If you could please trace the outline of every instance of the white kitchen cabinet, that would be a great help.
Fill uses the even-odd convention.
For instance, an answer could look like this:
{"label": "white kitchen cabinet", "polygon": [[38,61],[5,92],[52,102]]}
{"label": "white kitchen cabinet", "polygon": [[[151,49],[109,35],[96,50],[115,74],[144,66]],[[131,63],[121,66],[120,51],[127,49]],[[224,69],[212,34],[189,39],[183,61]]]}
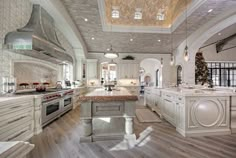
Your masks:
{"label": "white kitchen cabinet", "polygon": [[176,117],[175,108],[176,110],[175,106],[176,106],[175,102],[169,99],[165,98],[163,98],[163,115],[165,119],[173,125],[175,126],[176,124]]}
{"label": "white kitchen cabinet", "polygon": [[96,59],[88,59],[87,61],[86,68],[87,80],[96,79],[98,79],[98,73],[97,68],[98,70],[97,64],[98,66],[98,60]]}
{"label": "white kitchen cabinet", "polygon": [[12,99],[7,101],[0,102],[0,141],[25,141],[31,138],[34,134],[34,105],[33,98],[31,97],[27,97],[23,98],[21,97],[16,99]]}
{"label": "white kitchen cabinet", "polygon": [[184,109],[185,111],[184,105],[183,103],[177,102],[176,105],[176,113],[175,111],[176,115],[175,114],[176,118],[176,129],[182,133],[182,132],[184,129],[185,114],[185,113]]}
{"label": "white kitchen cabinet", "polygon": [[231,97],[231,105],[230,109],[231,117],[231,131],[232,133],[236,133],[236,96],[232,96],[234,97]]}
{"label": "white kitchen cabinet", "polygon": [[118,66],[118,78],[121,79],[138,79],[139,75],[139,64],[135,63],[119,63]]}
{"label": "white kitchen cabinet", "polygon": [[161,108],[162,104],[161,106],[162,103],[160,89],[152,88],[145,88],[144,102],[146,106],[150,107],[153,110],[151,111],[155,111],[160,117],[162,117]]}

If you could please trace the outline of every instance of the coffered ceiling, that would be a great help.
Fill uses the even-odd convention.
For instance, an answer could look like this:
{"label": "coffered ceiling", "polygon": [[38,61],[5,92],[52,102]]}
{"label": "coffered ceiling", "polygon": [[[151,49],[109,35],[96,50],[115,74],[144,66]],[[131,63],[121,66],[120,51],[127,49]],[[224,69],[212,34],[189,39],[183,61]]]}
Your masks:
{"label": "coffered ceiling", "polygon": [[[110,32],[108,31],[104,31],[104,25],[102,19],[101,11],[99,6],[99,2],[104,0],[61,0],[80,31],[85,42],[89,53],[102,53],[106,52],[111,43],[115,52],[122,53],[170,53],[172,49],[178,46],[186,37],[186,29],[189,35],[195,31],[215,17],[220,15],[226,11],[232,9],[236,8],[236,0],[193,0],[189,5],[195,2],[203,2],[193,10],[188,12],[189,14],[187,22],[187,28],[185,21],[178,20],[179,13],[180,15],[183,9],[179,9],[176,13],[177,21],[175,22],[180,23],[172,30],[172,34],[169,32],[149,33],[140,31],[138,32],[133,32],[132,25],[127,32],[127,28],[125,32],[114,30]],[[122,0],[128,3],[127,7],[129,6],[133,8],[136,7],[131,4],[136,1],[132,0],[128,0],[130,1]],[[154,25],[149,20],[145,20],[141,25]],[[120,23],[127,23],[128,26],[134,22],[126,20],[124,21],[120,20]],[[151,7],[152,2],[145,4]],[[121,0],[114,0],[114,2],[121,2]],[[214,10],[209,13],[210,8]],[[103,8],[105,13],[107,9]],[[153,2],[156,0],[148,0]],[[121,15],[124,14],[122,10]],[[164,1],[170,1],[168,0],[161,0]],[[109,11],[106,12],[109,14]],[[151,12],[148,13],[151,15]],[[176,0],[176,4],[178,0]],[[108,20],[109,23],[109,17]]]}
{"label": "coffered ceiling", "polygon": [[[192,0],[138,0],[105,0],[105,6],[106,22],[111,24],[118,25],[139,26],[153,26],[166,27],[170,27],[173,21],[184,11],[186,7]],[[119,13],[119,18],[112,18],[112,14],[111,14],[113,10],[117,10]],[[135,12],[141,13],[142,16],[141,19],[136,19],[134,18]],[[163,13],[163,20],[157,20],[157,15],[162,15]]]}

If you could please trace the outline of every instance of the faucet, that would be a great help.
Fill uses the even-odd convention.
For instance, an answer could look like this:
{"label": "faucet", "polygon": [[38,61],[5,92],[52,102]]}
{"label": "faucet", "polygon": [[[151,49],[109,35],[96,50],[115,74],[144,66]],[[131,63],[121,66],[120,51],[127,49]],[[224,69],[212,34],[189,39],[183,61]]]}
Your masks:
{"label": "faucet", "polygon": [[62,89],[62,81],[57,81],[56,84],[56,89]]}

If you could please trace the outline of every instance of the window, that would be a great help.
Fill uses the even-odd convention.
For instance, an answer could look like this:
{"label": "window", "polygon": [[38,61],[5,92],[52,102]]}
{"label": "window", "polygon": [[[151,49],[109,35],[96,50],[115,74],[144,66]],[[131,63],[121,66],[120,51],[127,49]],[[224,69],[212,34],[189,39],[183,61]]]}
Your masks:
{"label": "window", "polygon": [[105,64],[101,64],[102,68],[102,73],[101,77],[106,81],[115,81],[117,77],[117,75],[116,66]]}
{"label": "window", "polygon": [[160,86],[159,85],[159,69],[157,69],[156,72],[156,87]]}
{"label": "window", "polygon": [[215,86],[219,86],[232,87],[236,87],[236,63],[222,62],[221,63],[217,62],[209,62],[207,63],[209,72],[209,78],[212,79],[214,87]]}
{"label": "window", "polygon": [[177,68],[177,85],[180,85],[182,82],[182,66],[178,65]]}
{"label": "window", "polygon": [[73,65],[69,64],[65,63],[67,64],[63,64],[63,80],[72,80],[73,79],[73,75],[72,77],[73,74],[73,71],[72,66]]}

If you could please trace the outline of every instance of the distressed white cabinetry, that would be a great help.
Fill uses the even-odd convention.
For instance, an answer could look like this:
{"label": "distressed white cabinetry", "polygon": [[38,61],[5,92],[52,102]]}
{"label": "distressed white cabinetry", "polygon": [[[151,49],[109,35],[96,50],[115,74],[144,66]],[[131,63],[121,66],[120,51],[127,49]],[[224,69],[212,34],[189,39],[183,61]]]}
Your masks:
{"label": "distressed white cabinetry", "polygon": [[231,105],[230,109],[231,121],[231,131],[232,133],[236,133],[236,96],[232,96],[234,97],[231,97]]}
{"label": "distressed white cabinetry", "polygon": [[144,104],[152,109],[152,111],[155,111],[161,118],[162,116],[161,108],[162,106],[161,91],[160,89],[147,87],[146,89],[145,87],[144,103]]}
{"label": "distressed white cabinetry", "polygon": [[86,76],[87,80],[96,79],[98,79],[98,70],[97,72],[98,68],[98,60],[96,59],[87,59],[86,66]]}
{"label": "distressed white cabinetry", "polygon": [[138,79],[139,77],[139,64],[135,63],[119,63],[118,66],[118,79]]}
{"label": "distressed white cabinetry", "polygon": [[34,134],[34,111],[33,104],[34,106],[33,97],[23,97],[25,98],[20,97],[20,98],[3,101],[0,102],[0,141],[24,141],[30,139]]}
{"label": "distressed white cabinetry", "polygon": [[[175,92],[167,91],[163,90],[162,95],[162,113],[165,119],[173,125],[175,126],[177,131],[184,136],[196,136],[207,135],[230,134],[230,115],[229,111],[230,105],[230,97],[224,96],[226,97],[214,96],[196,96],[187,95],[187,96],[179,94]],[[231,127],[233,124],[231,120]],[[232,116],[232,111],[231,114]]]}
{"label": "distressed white cabinetry", "polygon": [[79,88],[75,88],[73,94],[74,92],[73,99],[73,109],[74,109],[79,106],[80,106],[81,102],[79,98],[79,96],[83,95],[87,92],[87,88],[85,87],[81,87]]}

